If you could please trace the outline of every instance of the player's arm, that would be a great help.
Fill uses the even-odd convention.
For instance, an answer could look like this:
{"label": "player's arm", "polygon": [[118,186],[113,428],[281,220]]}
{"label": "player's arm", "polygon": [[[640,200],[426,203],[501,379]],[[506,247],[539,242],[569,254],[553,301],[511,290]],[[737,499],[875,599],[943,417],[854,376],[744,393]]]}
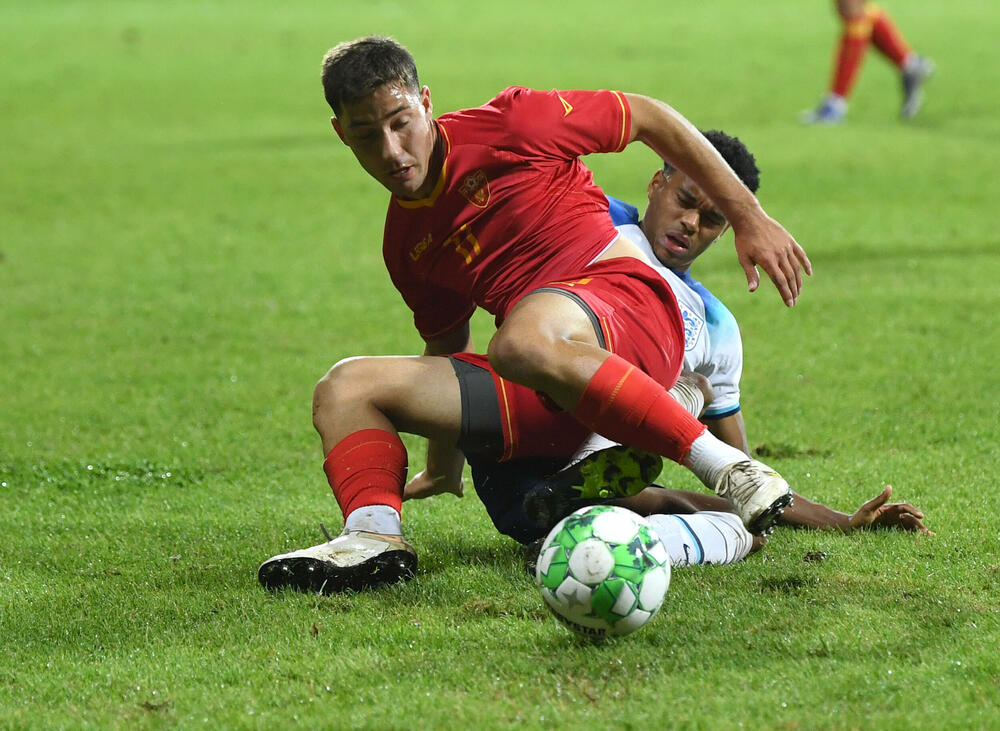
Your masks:
{"label": "player's arm", "polygon": [[665,103],[642,95],[625,94],[631,110],[631,141],[639,140],[690,177],[720,209],[734,230],[738,259],[745,272],[750,291],[755,291],[759,283],[757,265],[765,269],[788,307],[794,305],[802,287],[801,271],[812,274],[811,264],[803,249],[781,225],[765,213],[755,197],[741,182],[710,143],[686,119]]}
{"label": "player's arm", "polygon": [[786,508],[780,519],[785,524],[797,527],[820,529],[838,529],[845,533],[863,529],[896,529],[910,531],[918,531],[926,535],[934,535],[923,524],[923,513],[912,505],[907,503],[887,503],[893,489],[887,485],[879,495],[866,502],[853,514],[842,513],[796,494],[792,505]]}
{"label": "player's arm", "polygon": [[424,356],[447,355],[462,352],[472,352],[473,347],[469,322],[467,320],[462,326],[448,333],[435,337],[425,338]]}
{"label": "player's arm", "polygon": [[[427,444],[426,467],[404,485],[404,500],[429,497],[446,492],[462,496],[464,491],[462,479],[465,457],[453,444],[430,438]],[[424,355],[447,355],[459,352],[472,352],[473,345],[469,323],[467,322],[457,330],[439,337],[425,339]]]}

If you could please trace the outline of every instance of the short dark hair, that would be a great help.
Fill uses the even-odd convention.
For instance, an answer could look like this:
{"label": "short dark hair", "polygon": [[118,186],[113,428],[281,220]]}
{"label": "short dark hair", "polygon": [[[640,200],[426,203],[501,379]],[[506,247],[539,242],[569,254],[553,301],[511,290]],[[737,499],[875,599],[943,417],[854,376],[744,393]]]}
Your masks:
{"label": "short dark hair", "polygon": [[[756,193],[760,184],[759,176],[760,172],[753,155],[742,141],[719,130],[702,131],[703,136],[712,144],[736,174],[751,192]],[[664,162],[664,175],[669,176],[676,168],[668,162]]]}
{"label": "short dark hair", "polygon": [[392,38],[374,35],[340,43],[329,50],[323,58],[321,76],[325,98],[335,115],[340,115],[345,104],[356,102],[372,94],[381,86],[391,83],[399,83],[418,93],[420,88],[415,62],[409,51]]}

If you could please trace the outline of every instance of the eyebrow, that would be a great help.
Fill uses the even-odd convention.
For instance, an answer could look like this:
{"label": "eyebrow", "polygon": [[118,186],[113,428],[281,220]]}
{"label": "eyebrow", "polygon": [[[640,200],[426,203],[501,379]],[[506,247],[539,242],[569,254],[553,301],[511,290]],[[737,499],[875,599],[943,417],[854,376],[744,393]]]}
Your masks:
{"label": "eyebrow", "polygon": [[707,204],[707,209],[704,213],[717,216],[724,221],[727,220],[721,211],[711,200],[708,196],[703,193],[699,196],[689,189],[687,185],[682,185],[679,189],[680,192],[692,199],[697,203],[703,198]]}
{"label": "eyebrow", "polygon": [[410,108],[409,104],[401,104],[400,106],[382,116],[380,118],[368,121],[351,121],[348,126],[350,128],[355,128],[365,126],[369,126],[377,124],[382,121],[386,120]]}
{"label": "eyebrow", "polygon": [[697,202],[701,196],[697,195],[685,184],[680,186],[679,191],[681,193],[689,198],[693,199]]}

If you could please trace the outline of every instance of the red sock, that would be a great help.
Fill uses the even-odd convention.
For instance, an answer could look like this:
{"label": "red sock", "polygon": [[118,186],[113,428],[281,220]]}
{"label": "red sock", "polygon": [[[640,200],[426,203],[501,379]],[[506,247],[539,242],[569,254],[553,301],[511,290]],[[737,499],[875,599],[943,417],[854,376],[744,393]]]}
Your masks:
{"label": "red sock", "polygon": [[867,13],[860,17],[845,21],[844,32],[840,41],[831,92],[845,98],[847,97],[856,79],[872,35],[872,19]]}
{"label": "red sock", "polygon": [[883,10],[877,9],[875,15],[872,36],[872,40],[877,49],[893,63],[901,69],[905,59],[912,50],[901,33],[888,14]]}
{"label": "red sock", "polygon": [[664,456],[680,463],[686,455],[693,441],[704,432],[705,426],[692,417],[668,392],[665,388],[639,369],[618,356],[612,355],[601,366],[588,384],[573,413],[574,417],[596,432],[612,440]]}
{"label": "red sock", "polygon": [[345,518],[357,508],[372,505],[386,505],[401,511],[402,493],[407,471],[407,456],[404,445],[396,434],[378,429],[365,429],[349,435],[336,444],[325,459],[323,467],[334,494]]}

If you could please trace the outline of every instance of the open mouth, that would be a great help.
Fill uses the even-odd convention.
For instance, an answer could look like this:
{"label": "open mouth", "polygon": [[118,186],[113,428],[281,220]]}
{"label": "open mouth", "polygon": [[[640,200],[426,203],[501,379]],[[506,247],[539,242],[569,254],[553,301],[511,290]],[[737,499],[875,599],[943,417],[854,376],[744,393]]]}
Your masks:
{"label": "open mouth", "polygon": [[404,180],[411,176],[413,170],[413,166],[402,166],[391,169],[389,172],[390,177],[397,180]]}
{"label": "open mouth", "polygon": [[665,237],[665,248],[675,253],[686,253],[690,248],[690,241],[685,237],[672,234],[667,234]]}

